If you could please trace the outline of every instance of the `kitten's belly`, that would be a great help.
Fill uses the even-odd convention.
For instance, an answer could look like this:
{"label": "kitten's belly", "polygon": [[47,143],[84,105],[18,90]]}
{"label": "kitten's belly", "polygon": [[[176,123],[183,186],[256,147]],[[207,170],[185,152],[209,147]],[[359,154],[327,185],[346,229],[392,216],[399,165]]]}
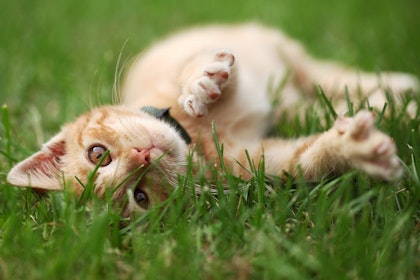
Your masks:
{"label": "kitten's belly", "polygon": [[[192,128],[201,123],[209,124],[213,120],[220,124],[218,128],[228,132],[233,137],[238,137],[250,139],[261,137],[266,131],[269,125],[269,118],[274,97],[272,88],[276,89],[286,74],[286,66],[281,56],[277,39],[277,35],[255,26],[251,25],[242,27],[224,28],[211,28],[178,34],[154,46],[147,52],[134,64],[131,72],[126,81],[123,93],[123,104],[139,108],[143,106],[172,107],[171,112],[177,114],[183,124]],[[236,90],[232,92],[221,92],[224,96],[232,95],[232,98],[222,98],[210,107],[208,115],[198,120],[184,114],[179,111],[178,99],[180,92],[178,81],[180,70],[191,57],[203,51],[229,49],[235,56],[235,62],[234,66],[238,72]]]}
{"label": "kitten's belly", "polygon": [[[124,84],[123,93],[123,102],[127,105],[139,104],[152,101],[147,95],[157,95],[155,103],[176,102],[179,95],[178,78],[182,68],[190,58],[204,51],[216,51],[222,49],[230,50],[235,56],[235,67],[240,68],[242,72],[249,72],[240,78],[239,83],[246,89],[264,88],[266,90],[270,79],[280,80],[285,67],[284,62],[280,54],[281,50],[279,39],[280,34],[256,25],[218,26],[189,30],[173,36],[156,44],[146,52],[141,54],[140,59],[135,62]],[[267,91],[253,91],[253,95],[265,94]]]}

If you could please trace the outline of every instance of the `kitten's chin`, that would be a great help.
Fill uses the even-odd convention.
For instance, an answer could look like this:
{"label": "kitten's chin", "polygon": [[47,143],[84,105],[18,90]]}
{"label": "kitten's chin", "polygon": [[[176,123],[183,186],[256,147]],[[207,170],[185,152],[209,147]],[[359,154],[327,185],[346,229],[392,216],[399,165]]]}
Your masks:
{"label": "kitten's chin", "polygon": [[187,146],[181,148],[184,153],[180,157],[181,149],[178,148],[176,151],[157,147],[153,147],[150,151],[150,164],[139,172],[137,179],[128,184],[125,191],[128,199],[123,212],[124,216],[128,217],[133,215],[136,213],[143,213],[159,205],[163,202],[168,199],[171,194],[177,187],[178,179],[178,175],[185,174],[185,166],[187,150]]}

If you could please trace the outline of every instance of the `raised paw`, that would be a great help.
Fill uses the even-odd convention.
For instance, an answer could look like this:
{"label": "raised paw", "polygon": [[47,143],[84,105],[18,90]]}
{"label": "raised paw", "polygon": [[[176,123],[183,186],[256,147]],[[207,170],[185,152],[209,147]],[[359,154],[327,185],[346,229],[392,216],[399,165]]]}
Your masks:
{"label": "raised paw", "polygon": [[374,122],[375,118],[372,112],[365,111],[361,111],[352,118],[339,118],[336,122],[334,127],[338,132],[341,139],[341,152],[345,159],[351,166],[364,172],[373,177],[390,181],[398,179],[402,174],[402,167],[399,159],[396,154],[396,147],[392,138],[376,129]]}
{"label": "raised paw", "polygon": [[178,100],[180,104],[188,114],[197,117],[201,117],[207,114],[208,109],[207,106],[217,101],[220,97],[224,88],[228,83],[231,73],[232,67],[234,63],[234,58],[233,54],[225,50],[221,50],[216,53],[201,69],[199,75],[190,81],[190,83],[184,86],[182,94]]}

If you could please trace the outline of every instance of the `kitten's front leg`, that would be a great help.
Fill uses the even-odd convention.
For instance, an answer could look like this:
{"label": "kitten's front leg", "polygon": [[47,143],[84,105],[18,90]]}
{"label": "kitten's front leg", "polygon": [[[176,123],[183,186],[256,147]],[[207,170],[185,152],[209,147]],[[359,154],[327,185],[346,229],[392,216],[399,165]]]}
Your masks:
{"label": "kitten's front leg", "polygon": [[363,171],[372,177],[387,180],[394,180],[399,178],[402,174],[402,168],[399,160],[396,154],[396,148],[392,139],[388,136],[377,129],[374,125],[374,117],[372,113],[367,111],[362,111],[352,118],[341,118],[337,120],[333,128],[313,139],[310,144],[306,143],[296,150],[296,156],[291,169],[296,174],[299,165],[305,178],[309,178],[318,179],[332,172],[340,174],[350,168],[354,168]]}
{"label": "kitten's front leg", "polygon": [[217,101],[220,97],[223,91],[231,81],[232,70],[234,63],[234,55],[228,51],[220,50],[215,53],[207,54],[201,54],[191,60],[184,68],[180,76],[181,95],[178,100],[181,107],[190,115],[196,117],[201,117],[207,114],[209,105]]}

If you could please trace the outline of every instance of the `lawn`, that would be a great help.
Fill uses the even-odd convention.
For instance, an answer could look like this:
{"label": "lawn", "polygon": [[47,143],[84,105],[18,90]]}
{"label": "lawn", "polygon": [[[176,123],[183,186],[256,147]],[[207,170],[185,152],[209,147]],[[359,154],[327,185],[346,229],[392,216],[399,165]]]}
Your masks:
{"label": "lawn", "polygon": [[[337,60],[372,71],[393,70],[410,72],[420,77],[420,43],[418,14],[420,4],[413,0],[349,1],[270,0],[200,1],[133,1],[80,1],[0,0],[0,105],[4,104],[0,124],[0,279],[327,279],[415,279],[420,277],[420,157],[419,112],[413,120],[395,110],[378,122],[378,126],[394,138],[405,166],[405,175],[401,181],[391,183],[377,182],[357,172],[350,172],[339,178],[315,184],[298,180],[266,182],[262,164],[256,163],[254,179],[242,181],[221,170],[217,171],[212,182],[220,189],[227,183],[232,191],[226,195],[220,192],[217,197],[207,194],[197,197],[190,195],[192,182],[205,179],[188,176],[180,182],[180,187],[166,203],[131,222],[122,221],[116,210],[95,199],[85,203],[66,191],[40,196],[27,189],[16,188],[6,183],[6,175],[13,164],[34,152],[65,123],[93,106],[112,103],[112,92],[118,57],[127,61],[151,43],[172,31],[191,25],[212,22],[258,21],[283,29],[292,36],[301,40],[315,56]],[[325,129],[319,120],[332,118],[327,109],[323,115],[309,112],[306,117],[286,124],[279,124],[273,133],[292,136]],[[418,94],[414,101],[420,104]]]}

